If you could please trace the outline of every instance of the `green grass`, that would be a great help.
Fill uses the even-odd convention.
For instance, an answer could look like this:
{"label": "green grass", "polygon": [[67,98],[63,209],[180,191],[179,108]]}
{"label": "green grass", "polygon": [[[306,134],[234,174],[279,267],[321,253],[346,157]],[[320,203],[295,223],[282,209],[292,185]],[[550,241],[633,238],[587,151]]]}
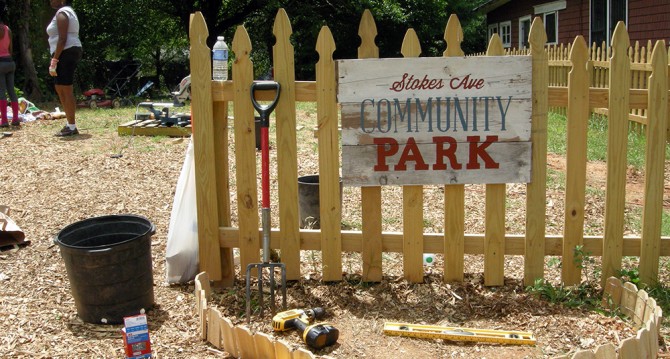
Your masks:
{"label": "green grass", "polygon": [[[608,126],[607,121],[607,117],[594,115],[589,119],[587,139],[587,161],[606,161],[608,144],[607,131]],[[548,123],[548,151],[565,157],[567,148],[567,118],[562,115],[554,113],[550,113]],[[637,169],[644,169],[646,146],[646,137],[643,131],[628,131],[628,156],[627,154],[628,163]],[[666,158],[670,156],[670,147],[666,146]]]}
{"label": "green grass", "polygon": [[[587,139],[587,161],[601,161],[606,162],[608,145],[607,140],[607,117],[595,115],[589,119]],[[562,115],[550,112],[548,122],[548,151],[562,156],[566,156],[567,146],[567,118]],[[644,170],[645,164],[646,142],[646,137],[643,131],[636,131],[632,130],[628,132],[627,153],[628,164],[639,170]],[[626,221],[628,221],[632,228],[641,229],[641,219],[642,215],[641,210],[637,209],[626,215]],[[662,231],[663,236],[670,236],[670,212],[664,210],[663,214]],[[556,181],[564,182],[564,178],[562,178],[552,171],[548,171],[548,186],[552,189]],[[670,146],[666,146],[666,158],[670,157]],[[591,188],[587,188],[587,192],[592,193],[597,190]]]}

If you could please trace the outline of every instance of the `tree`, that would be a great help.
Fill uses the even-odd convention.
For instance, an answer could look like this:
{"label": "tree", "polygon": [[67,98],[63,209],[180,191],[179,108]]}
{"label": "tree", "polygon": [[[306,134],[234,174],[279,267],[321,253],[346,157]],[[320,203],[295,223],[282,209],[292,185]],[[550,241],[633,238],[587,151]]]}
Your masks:
{"label": "tree", "polygon": [[[399,57],[402,40],[407,29],[414,28],[421,42],[423,56],[439,56],[445,48],[443,34],[449,14],[455,13],[459,16],[465,35],[462,47],[466,53],[484,51],[486,31],[483,25],[483,17],[474,13],[474,8],[485,0],[371,0],[351,1],[313,0],[150,0],[119,1],[115,0],[74,0],[73,5],[80,19],[80,34],[84,48],[84,56],[77,72],[77,84],[80,89],[104,86],[113,74],[108,68],[109,63],[134,60],[142,63],[142,75],[151,77],[156,84],[164,83],[160,91],[177,83],[188,71],[188,34],[190,15],[196,11],[201,11],[207,23],[210,34],[207,45],[212,46],[217,36],[222,34],[231,44],[236,26],[244,24],[251,37],[257,78],[271,70],[272,45],[276,42],[272,33],[274,20],[279,8],[285,8],[292,23],[297,79],[312,80],[318,56],[315,50],[317,36],[323,25],[329,25],[338,46],[334,54],[335,59],[355,58],[360,41],[357,29],[364,9],[371,9],[379,31],[376,40],[381,57]],[[25,1],[11,2],[10,28],[15,29],[15,55],[20,54],[17,82],[32,101],[41,101],[42,93],[54,96],[51,86],[51,78],[45,75],[49,60],[48,46],[44,30],[54,13],[46,1]]]}
{"label": "tree", "polygon": [[39,59],[45,51],[38,49],[34,52],[32,47],[35,29],[30,19],[40,19],[43,15],[42,9],[29,0],[10,2],[8,10],[9,23],[8,25],[13,31],[13,48],[14,52],[13,56],[17,59],[17,83],[23,83],[22,89],[26,95],[34,101],[42,101],[43,97],[42,90],[44,88],[43,83],[38,78],[38,71],[36,70],[34,54]]}

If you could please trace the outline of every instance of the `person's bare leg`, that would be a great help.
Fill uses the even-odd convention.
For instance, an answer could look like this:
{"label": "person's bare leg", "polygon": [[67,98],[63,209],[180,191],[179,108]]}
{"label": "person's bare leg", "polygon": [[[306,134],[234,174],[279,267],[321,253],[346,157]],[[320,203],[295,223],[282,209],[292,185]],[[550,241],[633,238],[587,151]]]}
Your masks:
{"label": "person's bare leg", "polygon": [[73,125],[75,124],[75,118],[76,102],[73,91],[73,85],[55,85],[56,91],[66,116],[68,124]]}

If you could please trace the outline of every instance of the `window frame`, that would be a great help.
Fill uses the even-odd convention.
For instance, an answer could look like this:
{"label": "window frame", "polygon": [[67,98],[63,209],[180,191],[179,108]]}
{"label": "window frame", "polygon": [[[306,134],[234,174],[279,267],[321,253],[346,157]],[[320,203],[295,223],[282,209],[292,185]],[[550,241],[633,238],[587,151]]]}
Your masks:
{"label": "window frame", "polygon": [[[523,49],[527,46],[524,44],[522,36],[524,35],[523,27],[523,23],[527,20],[529,25],[528,28],[528,34],[530,31],[530,27],[532,24],[532,17],[531,15],[527,15],[519,18],[518,23],[519,34],[518,39],[518,43],[519,49]],[[528,43],[528,48],[529,46],[529,39],[526,39]]]}
{"label": "window frame", "polygon": [[493,23],[488,25],[487,34],[487,42],[490,42],[491,38],[492,38],[493,34],[499,34],[500,37],[499,30],[499,23]]}
{"label": "window frame", "polygon": [[[617,24],[612,24],[612,0],[604,0],[605,4],[605,42],[607,46],[610,46],[614,29]],[[589,44],[595,41],[593,38],[593,25],[592,21],[593,7],[593,0],[589,0]],[[629,0],[621,0],[625,2],[624,6],[625,10],[624,22],[628,27],[629,21]]]}
{"label": "window frame", "polygon": [[535,16],[542,16],[543,21],[546,31],[546,19],[547,15],[555,15],[554,30],[555,38],[552,42],[551,39],[547,39],[547,44],[557,44],[559,39],[559,11],[566,9],[566,0],[558,0],[533,6]]}
{"label": "window frame", "polygon": [[[558,11],[553,11],[555,12],[547,12],[542,14],[542,17],[545,28],[545,30],[547,33],[547,44],[558,44]],[[555,39],[550,39],[549,36],[547,29],[547,21],[546,19],[548,15],[554,15],[555,18],[554,23],[554,33]]]}
{"label": "window frame", "polygon": [[[501,39],[502,44],[504,48],[510,48],[511,46],[512,40],[511,42],[512,34],[512,24],[511,19],[510,21],[506,21],[502,22],[499,23],[499,33],[498,33]],[[505,33],[503,29],[507,29],[507,33]]]}

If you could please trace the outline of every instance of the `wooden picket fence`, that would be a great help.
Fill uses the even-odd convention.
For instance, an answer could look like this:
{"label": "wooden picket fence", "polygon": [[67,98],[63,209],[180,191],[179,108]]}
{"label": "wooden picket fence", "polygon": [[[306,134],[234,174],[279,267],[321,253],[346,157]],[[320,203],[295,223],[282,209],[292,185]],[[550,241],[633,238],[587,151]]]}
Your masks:
{"label": "wooden picket fence", "polygon": [[[483,255],[485,286],[504,285],[504,255],[524,255],[524,284],[529,285],[544,277],[545,255],[562,256],[562,281],[568,285],[580,283],[583,275],[575,258],[577,247],[593,256],[602,256],[602,282],[622,269],[622,256],[638,256],[641,282],[652,284],[657,281],[660,257],[670,255],[670,238],[661,236],[666,130],[668,119],[668,59],[665,44],[657,41],[651,55],[646,88],[636,89],[631,86],[632,67],[628,56],[629,40],[624,24],[617,26],[613,39],[611,58],[600,60],[607,63],[608,84],[607,88],[593,87],[590,80],[595,74],[585,40],[579,35],[570,47],[570,71],[565,86],[550,83],[549,53],[545,50],[546,36],[540,18],[534,21],[531,29],[529,54],[532,58],[532,181],[526,185],[526,213],[525,234],[510,234],[504,231],[506,184],[486,184],[485,234],[464,234],[464,185],[444,185],[444,233],[423,233],[423,186],[403,186],[403,233],[382,232],[381,187],[361,187],[362,231],[342,231],[339,185],[339,161],[337,83],[333,53],[336,47],[328,26],[322,28],[315,47],[320,59],[316,66],[316,81],[295,81],[293,48],[289,39],[292,32],[287,14],[280,9],[273,29],[276,40],[273,51],[275,81],[281,84],[282,94],[275,112],[277,126],[275,151],[282,154],[278,162],[278,227],[271,230],[271,248],[280,249],[288,280],[300,279],[300,250],[320,250],[322,254],[322,278],[325,282],[342,280],[342,252],[360,252],[362,257],[362,279],[373,282],[382,280],[382,252],[402,252],[404,277],[413,282],[423,281],[423,252],[444,254],[444,281],[463,281],[464,254]],[[253,81],[253,64],[250,57],[252,43],[243,25],[236,29],[231,49],[235,59],[232,65],[233,81],[211,81],[211,50],[205,43],[209,35],[202,14],[194,13],[190,26],[193,132],[196,173],[200,269],[219,285],[231,286],[235,277],[233,249],[239,248],[241,268],[259,262],[260,236],[253,106],[250,99],[250,87]],[[296,101],[317,102],[317,113],[321,230],[299,229],[297,180]],[[609,114],[605,221],[602,236],[584,236],[587,123],[593,108],[606,108]],[[547,169],[547,119],[549,107],[566,107],[568,129],[564,229],[563,235],[546,235]],[[624,222],[628,120],[630,109],[645,109],[647,142],[642,233],[639,237],[624,235]],[[360,23],[359,33],[362,41],[358,51],[358,58],[377,58],[379,53],[374,41],[377,31],[372,14],[365,10]],[[452,14],[445,30],[446,49],[443,56],[465,56],[461,48],[462,30],[457,17]],[[230,172],[227,112],[230,101],[234,103],[234,174]],[[419,56],[420,48],[416,32],[409,28],[401,50],[405,57]],[[504,49],[496,36],[490,43],[487,55],[504,55]],[[236,196],[238,229],[231,227],[231,196]],[[273,93],[258,92],[258,100],[272,100]],[[235,177],[236,193],[230,193],[231,175]]]}
{"label": "wooden picket fence", "polygon": [[[659,348],[658,340],[663,317],[662,309],[646,291],[637,288],[635,284],[629,282],[623,283],[617,277],[610,277],[605,284],[602,305],[611,313],[616,313],[629,318],[628,323],[637,331],[636,336],[623,339],[618,347],[611,343],[601,345],[593,350],[587,349],[556,357],[558,359],[613,358],[656,358]],[[195,277],[195,312],[199,319],[201,339],[230,356],[237,358],[294,359],[311,359],[318,358],[311,352],[303,348],[293,350],[289,344],[266,333],[258,332],[252,333],[245,325],[234,325],[232,320],[222,315],[218,307],[209,305],[211,297],[211,288],[210,279],[206,272],[202,272]],[[323,355],[324,359],[331,358]]]}
{"label": "wooden picket fence", "polygon": [[[630,83],[631,89],[648,89],[648,79],[652,70],[651,59],[652,61],[653,43],[649,39],[645,45],[637,41],[627,49],[627,53],[630,63]],[[569,74],[572,67],[570,56],[572,44],[553,44],[546,47],[549,66],[549,86],[567,87]],[[589,87],[598,88],[608,88],[610,75],[609,74],[610,64],[609,59],[613,50],[603,42],[599,45],[593,42],[588,50],[588,63],[590,67]],[[643,132],[647,123],[646,108],[631,108],[629,115],[629,125],[631,130]],[[506,56],[518,56],[529,55],[529,49],[523,49],[509,48],[504,50]],[[591,114],[608,115],[608,108],[591,108]],[[550,111],[565,115],[567,111],[565,107],[550,106]],[[670,131],[670,125],[667,130]],[[482,54],[474,54],[481,56]]]}

